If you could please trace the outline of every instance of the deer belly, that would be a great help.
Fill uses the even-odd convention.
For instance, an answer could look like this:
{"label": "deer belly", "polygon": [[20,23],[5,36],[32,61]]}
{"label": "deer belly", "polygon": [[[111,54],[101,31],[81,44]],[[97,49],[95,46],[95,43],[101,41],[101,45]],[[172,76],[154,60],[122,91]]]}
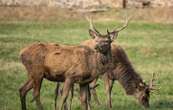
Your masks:
{"label": "deer belly", "polygon": [[49,79],[47,80],[53,81],[64,82],[65,80],[65,76],[62,74],[58,74],[58,75],[54,73],[45,73],[44,78]]}
{"label": "deer belly", "polygon": [[94,79],[94,78],[89,75],[85,76],[81,75],[77,75],[73,77],[73,79],[75,83],[84,84],[92,82]]}

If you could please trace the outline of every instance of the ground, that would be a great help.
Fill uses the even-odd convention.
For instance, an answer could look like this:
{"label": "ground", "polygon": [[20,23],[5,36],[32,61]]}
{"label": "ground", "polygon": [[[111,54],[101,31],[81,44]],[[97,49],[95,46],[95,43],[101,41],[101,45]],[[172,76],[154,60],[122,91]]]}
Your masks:
{"label": "ground", "polygon": [[[70,20],[65,19],[60,21],[37,21],[33,20],[19,21],[14,20],[10,21],[0,21],[0,110],[20,110],[20,103],[19,94],[18,90],[23,83],[27,80],[27,75],[25,69],[22,65],[19,59],[19,50],[31,43],[40,41],[43,42],[49,42],[60,43],[70,45],[76,45],[85,40],[90,39],[88,32],[88,24],[85,19],[75,20]],[[160,89],[158,92],[154,92],[151,96],[151,107],[149,110],[173,110],[173,85],[172,81],[173,75],[172,71],[173,63],[173,24],[155,23],[148,23],[140,21],[136,22],[132,20],[129,25],[127,29],[121,32],[115,42],[122,46],[125,50],[129,58],[134,66],[136,70],[143,78],[147,82],[150,80],[152,73],[156,73],[156,82]],[[113,88],[113,110],[117,109],[120,110],[141,110],[143,109],[132,96],[127,96],[121,86],[116,82]],[[44,106],[45,110],[50,110],[54,109],[54,92],[56,85],[55,83],[45,80],[44,80],[42,85],[41,94],[41,99]],[[96,26],[102,33],[106,32],[106,28],[113,29],[113,27],[121,25],[123,23],[113,20],[96,20]],[[102,105],[96,105],[92,100],[93,110],[107,110],[105,102],[106,97],[105,97],[103,81],[99,80],[100,85],[97,89],[98,94],[101,101]],[[36,108],[35,103],[31,103],[32,97],[32,92],[29,92],[27,99],[27,107],[31,110],[35,110]],[[73,110],[80,110],[80,104],[78,94],[76,91],[75,96],[73,103]]]}

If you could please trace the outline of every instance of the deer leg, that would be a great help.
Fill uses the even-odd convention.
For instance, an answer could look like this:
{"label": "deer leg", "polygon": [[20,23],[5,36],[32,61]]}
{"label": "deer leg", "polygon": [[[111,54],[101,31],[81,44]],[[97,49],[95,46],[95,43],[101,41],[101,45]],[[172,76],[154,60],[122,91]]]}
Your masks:
{"label": "deer leg", "polygon": [[26,96],[27,92],[33,88],[33,84],[32,86],[33,82],[32,80],[28,80],[19,90],[20,95],[21,105],[22,110],[26,110]]}
{"label": "deer leg", "polygon": [[[100,104],[100,102],[97,95],[96,88],[91,88],[91,94],[93,95],[94,99],[99,106]],[[90,82],[90,86],[93,87],[96,85],[97,81],[97,79],[95,79],[91,84]]]}
{"label": "deer leg", "polygon": [[107,90],[105,91],[107,96],[107,104],[109,108],[112,108],[111,93],[111,91],[112,87],[111,89],[112,80],[108,79],[108,77],[104,77],[105,89]]}
{"label": "deer leg", "polygon": [[[56,110],[63,110],[64,104],[66,104],[66,101],[68,97],[70,89],[71,89],[72,83],[71,79],[66,79],[64,83],[63,91],[61,92],[63,92],[62,95],[60,102],[58,107],[56,107]],[[58,105],[58,100],[57,103]]]}
{"label": "deer leg", "polygon": [[74,83],[71,89],[71,95],[69,107],[69,110],[71,110],[72,102],[74,94]]}
{"label": "deer leg", "polygon": [[42,82],[42,78],[38,79],[36,79],[34,80],[33,91],[33,95],[34,99],[32,99],[36,101],[36,105],[38,110],[43,110],[43,107],[40,100],[40,91]]}
{"label": "deer leg", "polygon": [[68,110],[68,107],[66,101],[64,104],[64,110]]}
{"label": "deer leg", "polygon": [[87,89],[87,98],[88,110],[91,110],[91,103],[90,105],[91,97],[90,86],[88,84]]}
{"label": "deer leg", "polygon": [[[57,84],[55,91],[55,109],[57,105],[56,104],[58,96],[61,96],[62,94],[62,90],[60,88],[60,83],[58,81]],[[67,104],[65,102],[64,109],[64,110],[68,110]]]}
{"label": "deer leg", "polygon": [[88,93],[87,95],[88,89],[88,85],[80,85],[80,99],[82,107],[82,110],[88,110],[88,102],[87,97]]}
{"label": "deer leg", "polygon": [[95,88],[94,87],[91,91],[92,96],[93,95],[95,102],[96,100],[97,105],[100,105],[100,102],[98,98],[97,93]]}
{"label": "deer leg", "polygon": [[58,96],[60,96],[61,95],[59,90],[60,84],[58,81],[57,84],[55,91],[55,109],[57,105],[56,104]]}
{"label": "deer leg", "polygon": [[112,90],[114,82],[114,80],[110,80],[109,79],[110,83],[109,96],[109,107],[112,108],[112,96],[111,98],[112,94]]}

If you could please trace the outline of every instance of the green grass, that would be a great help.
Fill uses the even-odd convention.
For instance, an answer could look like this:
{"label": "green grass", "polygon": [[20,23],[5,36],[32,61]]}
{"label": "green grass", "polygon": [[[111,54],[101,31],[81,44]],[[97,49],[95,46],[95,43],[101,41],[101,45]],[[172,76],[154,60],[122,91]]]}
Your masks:
{"label": "green grass", "polygon": [[[87,22],[80,20],[79,21],[47,22],[31,22],[33,21],[0,22],[0,110],[20,110],[20,103],[18,89],[27,79],[26,71],[19,60],[18,56],[20,49],[31,43],[39,41],[46,42],[52,42],[65,44],[70,45],[75,45],[80,43],[80,42],[90,38],[87,30],[88,26]],[[132,22],[127,29],[121,32],[118,37],[117,41],[126,51],[135,68],[147,82],[150,78],[153,72],[157,73],[157,82],[161,90],[156,94],[151,95],[151,106],[150,110],[173,110],[173,84],[172,80],[173,76],[172,70],[173,66],[173,25],[167,24],[157,24],[138,22]],[[133,97],[127,96],[121,86],[117,82],[113,89],[113,110],[117,109],[120,110],[139,110],[143,109],[136,101]],[[54,91],[56,84],[50,81],[44,80],[41,91],[41,99],[44,106],[45,110],[50,110],[54,109]],[[107,110],[105,103],[106,98],[104,93],[104,89],[103,82],[99,81],[101,85],[97,89],[102,105],[98,106],[92,100],[91,104],[93,105],[94,110]],[[122,23],[114,23],[114,21],[108,21],[104,23],[100,21],[96,22],[96,26],[103,32],[105,32],[107,26],[110,29],[114,27],[114,25],[119,25]],[[27,99],[27,106],[29,110],[35,110],[36,108],[35,104],[30,102],[32,98],[32,92],[29,92]],[[73,103],[73,110],[80,110],[80,104],[79,100],[78,93],[75,93],[75,97]]]}

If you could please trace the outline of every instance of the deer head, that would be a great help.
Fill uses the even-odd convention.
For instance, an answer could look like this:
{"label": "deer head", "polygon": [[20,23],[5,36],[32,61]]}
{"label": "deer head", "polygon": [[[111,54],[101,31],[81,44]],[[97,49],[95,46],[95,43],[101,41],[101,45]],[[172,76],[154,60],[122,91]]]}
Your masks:
{"label": "deer head", "polygon": [[150,107],[149,106],[149,102],[150,94],[153,90],[157,90],[153,87],[156,85],[153,84],[155,79],[154,78],[155,74],[153,72],[152,78],[148,85],[147,84],[143,82],[139,83],[139,84],[136,91],[135,95],[141,105],[142,105],[146,108]]}
{"label": "deer head", "polygon": [[108,53],[111,48],[111,44],[114,39],[117,38],[119,32],[126,28],[128,24],[128,22],[129,20],[126,21],[125,25],[117,29],[112,30],[114,31],[109,32],[108,28],[107,31],[107,33],[106,34],[102,34],[97,30],[93,24],[92,19],[87,18],[88,22],[89,20],[90,26],[89,33],[92,38],[93,40],[94,38],[95,44],[95,49],[100,52],[104,54]]}

